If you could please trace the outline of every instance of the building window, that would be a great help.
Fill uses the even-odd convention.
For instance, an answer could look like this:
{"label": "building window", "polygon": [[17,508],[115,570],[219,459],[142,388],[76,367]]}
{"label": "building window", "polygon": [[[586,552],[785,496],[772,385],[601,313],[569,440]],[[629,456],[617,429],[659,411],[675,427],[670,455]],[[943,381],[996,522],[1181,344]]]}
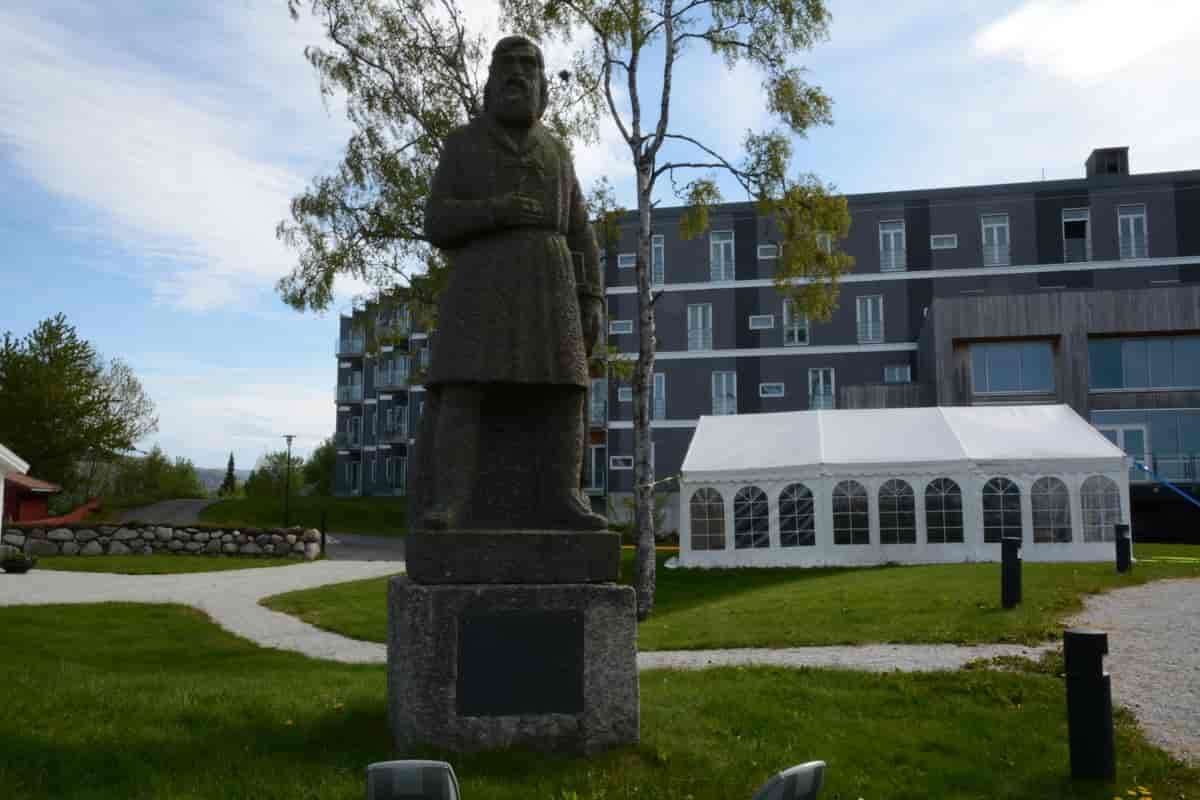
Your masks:
{"label": "building window", "polygon": [[739,489],[734,500],[734,549],[769,548],[769,509],[767,496],[759,487],[750,486]]}
{"label": "building window", "polygon": [[857,330],[859,343],[880,343],[884,340],[883,327],[883,299],[881,295],[859,296],[856,303],[857,313]]}
{"label": "building window", "polygon": [[1043,477],[1034,482],[1031,491],[1033,530],[1033,542],[1038,543],[1069,543],[1072,539],[1069,492],[1065,484],[1056,477]]}
{"label": "building window", "polygon": [[993,393],[1050,393],[1054,391],[1053,354],[1050,342],[1017,342],[1013,343],[975,344],[970,346],[974,393],[978,395]]}
{"label": "building window", "polygon": [[721,550],[725,548],[725,522],[723,500],[719,492],[711,488],[700,488],[693,494],[690,501],[691,545],[693,550]]}
{"label": "building window", "polygon": [[779,496],[779,507],[780,547],[815,546],[815,511],[813,494],[805,485],[797,483],[786,486]]}
{"label": "building window", "polygon": [[633,334],[633,320],[610,320],[609,325],[609,335]]}
{"label": "building window", "polygon": [[831,409],[835,407],[834,392],[834,368],[810,368],[808,372],[809,396],[810,409]]}
{"label": "building window", "polygon": [[1022,526],[1019,487],[1009,479],[998,477],[988,481],[983,488],[982,495],[984,541],[988,543],[999,543],[1002,538],[1011,537],[1022,538]]}
{"label": "building window", "polygon": [[712,349],[712,307],[710,303],[687,305],[687,316],[688,350],[691,351]]}
{"label": "building window", "polygon": [[807,316],[797,312],[794,301],[786,298],[783,302],[783,340],[784,346],[802,346],[809,344],[809,326]]}
{"label": "building window", "polygon": [[625,470],[632,470],[634,465],[634,458],[631,456],[611,456],[609,460],[609,469],[614,471]]}
{"label": "building window", "polygon": [[1146,208],[1144,204],[1124,205],[1117,207],[1120,259],[1135,259],[1148,257],[1147,226],[1146,219]]}
{"label": "building window", "polygon": [[1092,390],[1113,389],[1200,389],[1200,336],[1173,337],[1096,339],[1089,341],[1089,385]]}
{"label": "building window", "polygon": [[1009,218],[1007,214],[986,214],[981,216],[983,257],[983,265],[988,267],[997,266],[1008,266],[1011,260]]}
{"label": "building window", "polygon": [[832,500],[834,545],[869,545],[869,501],[866,489],[857,481],[849,480],[838,483],[833,489]]}
{"label": "building window", "polygon": [[749,318],[749,330],[769,330],[774,328],[774,320],[775,318],[773,314],[765,315],[751,315]]}
{"label": "building window", "polygon": [[710,232],[710,280],[715,281],[731,281],[735,279],[734,245],[734,232],[730,230]]}
{"label": "building window", "polygon": [[759,383],[759,394],[760,398],[779,398],[785,396],[785,384],[782,382]]}
{"label": "building window", "polygon": [[911,371],[911,365],[907,364],[901,365],[884,365],[884,371],[883,382],[886,384],[906,384],[912,382]]}
{"label": "building window", "polygon": [[617,396],[618,402],[632,402],[633,398],[633,390],[631,386],[619,386],[617,392]]}
{"label": "building window", "polygon": [[1115,525],[1121,521],[1120,493],[1117,484],[1106,476],[1090,476],[1082,485],[1081,495],[1083,538],[1087,542],[1115,541]]}
{"label": "building window", "polygon": [[603,492],[606,484],[605,455],[607,448],[603,445],[589,445],[588,454],[585,460],[585,490],[592,492]]}
{"label": "building window", "polygon": [[373,454],[370,458],[370,482],[373,486],[377,481],[377,458]]}
{"label": "building window", "polygon": [[717,371],[712,373],[712,415],[732,415],[737,413],[737,396],[736,373],[732,371]]}
{"label": "building window", "polygon": [[961,489],[955,482],[948,478],[939,478],[934,480],[926,487],[925,494],[927,541],[931,544],[960,543],[964,542],[964,531]]}
{"label": "building window", "polygon": [[665,283],[665,247],[663,235],[653,235],[651,239],[652,271],[651,282],[656,285]]}
{"label": "building window", "polygon": [[636,253],[620,253],[618,256],[618,269],[633,269],[636,265]]}
{"label": "building window", "polygon": [[888,221],[879,223],[880,261],[882,271],[902,271],[906,269],[905,241],[905,225],[903,221]]}
{"label": "building window", "polygon": [[957,234],[941,234],[937,235],[931,235],[930,240],[930,245],[932,250],[944,250],[957,249],[958,245],[958,239]]}
{"label": "building window", "polygon": [[879,488],[880,544],[916,544],[915,496],[911,485],[905,481],[897,479],[890,479]]}
{"label": "building window", "polygon": [[1091,260],[1090,213],[1088,207],[1078,209],[1063,209],[1062,214],[1064,253],[1064,261],[1069,263],[1078,262],[1086,262]]}
{"label": "building window", "polygon": [[653,376],[652,401],[652,419],[662,420],[666,418],[666,378],[665,373],[657,372]]}
{"label": "building window", "polygon": [[592,426],[603,427],[607,421],[607,378],[592,378],[589,396],[589,419]]}
{"label": "building window", "polygon": [[770,244],[759,244],[757,247],[757,258],[760,260],[777,259],[779,254],[779,248],[777,244],[772,243]]}

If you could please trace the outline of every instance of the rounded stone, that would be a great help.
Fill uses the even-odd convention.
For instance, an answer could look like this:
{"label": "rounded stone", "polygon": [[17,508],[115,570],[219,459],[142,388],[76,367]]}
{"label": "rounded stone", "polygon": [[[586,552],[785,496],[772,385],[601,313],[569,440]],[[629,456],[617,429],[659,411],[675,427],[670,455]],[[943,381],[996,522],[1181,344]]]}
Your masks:
{"label": "rounded stone", "polygon": [[247,555],[257,555],[262,553],[264,551],[255,542],[251,542],[242,546],[240,552]]}
{"label": "rounded stone", "polygon": [[238,552],[238,549],[235,543],[230,542],[222,543],[222,552],[233,554]]}
{"label": "rounded stone", "polygon": [[159,541],[168,541],[172,539],[174,533],[172,529],[167,527],[160,527],[155,528],[155,535]]}
{"label": "rounded stone", "polygon": [[50,541],[62,542],[74,541],[75,537],[73,532],[65,528],[51,530],[47,537]]}
{"label": "rounded stone", "polygon": [[60,549],[56,543],[42,539],[34,539],[29,542],[28,547],[29,551],[36,555],[57,555]]}
{"label": "rounded stone", "polygon": [[213,554],[221,552],[222,545],[219,539],[213,539],[206,544],[203,548],[203,552]]}
{"label": "rounded stone", "polygon": [[99,535],[96,531],[88,529],[84,529],[75,532],[74,537],[75,541],[81,544],[88,542],[99,537]]}
{"label": "rounded stone", "polygon": [[295,544],[297,542],[297,538],[296,534],[290,533],[286,535],[285,539],[288,544],[291,545]]}
{"label": "rounded stone", "polygon": [[318,542],[320,538],[320,533],[315,529],[309,529],[303,532],[303,540],[306,542]]}
{"label": "rounded stone", "polygon": [[11,533],[4,533],[2,539],[3,543],[18,547],[22,547],[26,541],[26,537],[24,535],[13,532]]}
{"label": "rounded stone", "polygon": [[177,540],[171,540],[167,545],[168,549],[173,552],[182,550],[184,547],[184,542]]}
{"label": "rounded stone", "polygon": [[190,540],[190,535],[186,531],[180,530],[175,530],[172,537],[176,540],[185,541]]}
{"label": "rounded stone", "polygon": [[193,533],[192,537],[193,541],[203,543],[209,542],[210,537],[209,533],[201,531]]}
{"label": "rounded stone", "polygon": [[99,543],[100,542],[92,541],[84,545],[80,553],[81,555],[88,556],[103,555],[103,549]]}
{"label": "rounded stone", "polygon": [[108,553],[111,555],[127,555],[132,552],[130,548],[120,541],[113,541],[109,546]]}
{"label": "rounded stone", "polygon": [[61,555],[74,555],[78,553],[81,546],[74,542],[64,542],[61,546]]}
{"label": "rounded stone", "polygon": [[113,534],[113,539],[120,541],[127,541],[140,539],[140,532],[136,530],[124,527],[122,527]]}
{"label": "rounded stone", "polygon": [[183,547],[185,551],[192,553],[198,552],[204,547],[204,543],[192,541],[193,542],[184,543]]}
{"label": "rounded stone", "polygon": [[311,542],[304,544],[304,554],[306,559],[313,560],[317,558],[320,554],[320,549],[319,544]]}

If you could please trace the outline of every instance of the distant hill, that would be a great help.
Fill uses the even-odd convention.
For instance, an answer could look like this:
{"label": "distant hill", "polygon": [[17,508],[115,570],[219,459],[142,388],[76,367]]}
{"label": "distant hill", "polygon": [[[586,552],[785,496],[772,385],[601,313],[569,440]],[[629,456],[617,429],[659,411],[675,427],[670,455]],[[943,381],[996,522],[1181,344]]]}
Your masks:
{"label": "distant hill", "polygon": [[[199,479],[206,489],[211,494],[215,494],[223,482],[226,472],[226,468],[203,468],[197,467],[195,471]],[[235,475],[239,483],[244,482],[249,475],[250,470],[241,470],[235,469]]]}

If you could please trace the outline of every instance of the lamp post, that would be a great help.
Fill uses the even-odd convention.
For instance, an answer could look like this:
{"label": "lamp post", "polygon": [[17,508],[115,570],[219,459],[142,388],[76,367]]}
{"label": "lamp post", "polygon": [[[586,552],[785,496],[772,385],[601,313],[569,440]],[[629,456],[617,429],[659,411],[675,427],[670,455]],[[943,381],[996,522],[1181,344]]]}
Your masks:
{"label": "lamp post", "polygon": [[291,459],[290,455],[292,442],[295,437],[289,434],[283,436],[287,444],[287,456],[285,486],[284,511],[284,528],[289,527],[290,474],[291,472]]}

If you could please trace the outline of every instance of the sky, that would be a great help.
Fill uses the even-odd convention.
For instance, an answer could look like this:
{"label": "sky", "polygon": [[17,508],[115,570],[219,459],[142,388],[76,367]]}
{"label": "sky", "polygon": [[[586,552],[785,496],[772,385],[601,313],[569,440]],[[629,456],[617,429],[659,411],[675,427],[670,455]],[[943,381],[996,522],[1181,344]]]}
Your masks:
{"label": "sky", "polygon": [[[312,17],[291,21],[284,0],[156,0],[8,0],[0,6],[0,314],[0,329],[21,336],[60,311],[105,358],[119,357],[131,364],[157,408],[160,430],[143,442],[204,467],[223,467],[231,451],[242,469],[295,434],[294,452],[305,455],[334,430],[337,316],[365,286],[342,281],[334,309],[325,315],[295,312],[281,302],[273,285],[295,265],[296,254],[274,237],[291,199],[317,177],[336,170],[351,130],[339,97],[324,100],[302,50],[325,39]],[[1200,5],[1192,0],[1121,0],[892,0],[827,0],[834,19],[829,40],[793,60],[833,98],[834,124],[795,142],[794,171],[812,172],[848,193],[1079,177],[1092,148],[1128,145],[1134,173],[1200,168]],[[701,47],[692,47],[676,63],[671,124],[735,159],[744,131],[771,126],[756,73],[744,65],[728,70]],[[611,120],[603,119],[599,141],[576,151],[577,169],[584,187],[607,175],[626,208],[636,204],[629,157]],[[490,0],[460,0],[472,28],[498,38],[495,6]],[[575,41],[547,46],[547,68],[553,73],[567,65]],[[656,94],[657,62],[647,58],[644,90]],[[726,200],[746,199],[722,180]]]}

